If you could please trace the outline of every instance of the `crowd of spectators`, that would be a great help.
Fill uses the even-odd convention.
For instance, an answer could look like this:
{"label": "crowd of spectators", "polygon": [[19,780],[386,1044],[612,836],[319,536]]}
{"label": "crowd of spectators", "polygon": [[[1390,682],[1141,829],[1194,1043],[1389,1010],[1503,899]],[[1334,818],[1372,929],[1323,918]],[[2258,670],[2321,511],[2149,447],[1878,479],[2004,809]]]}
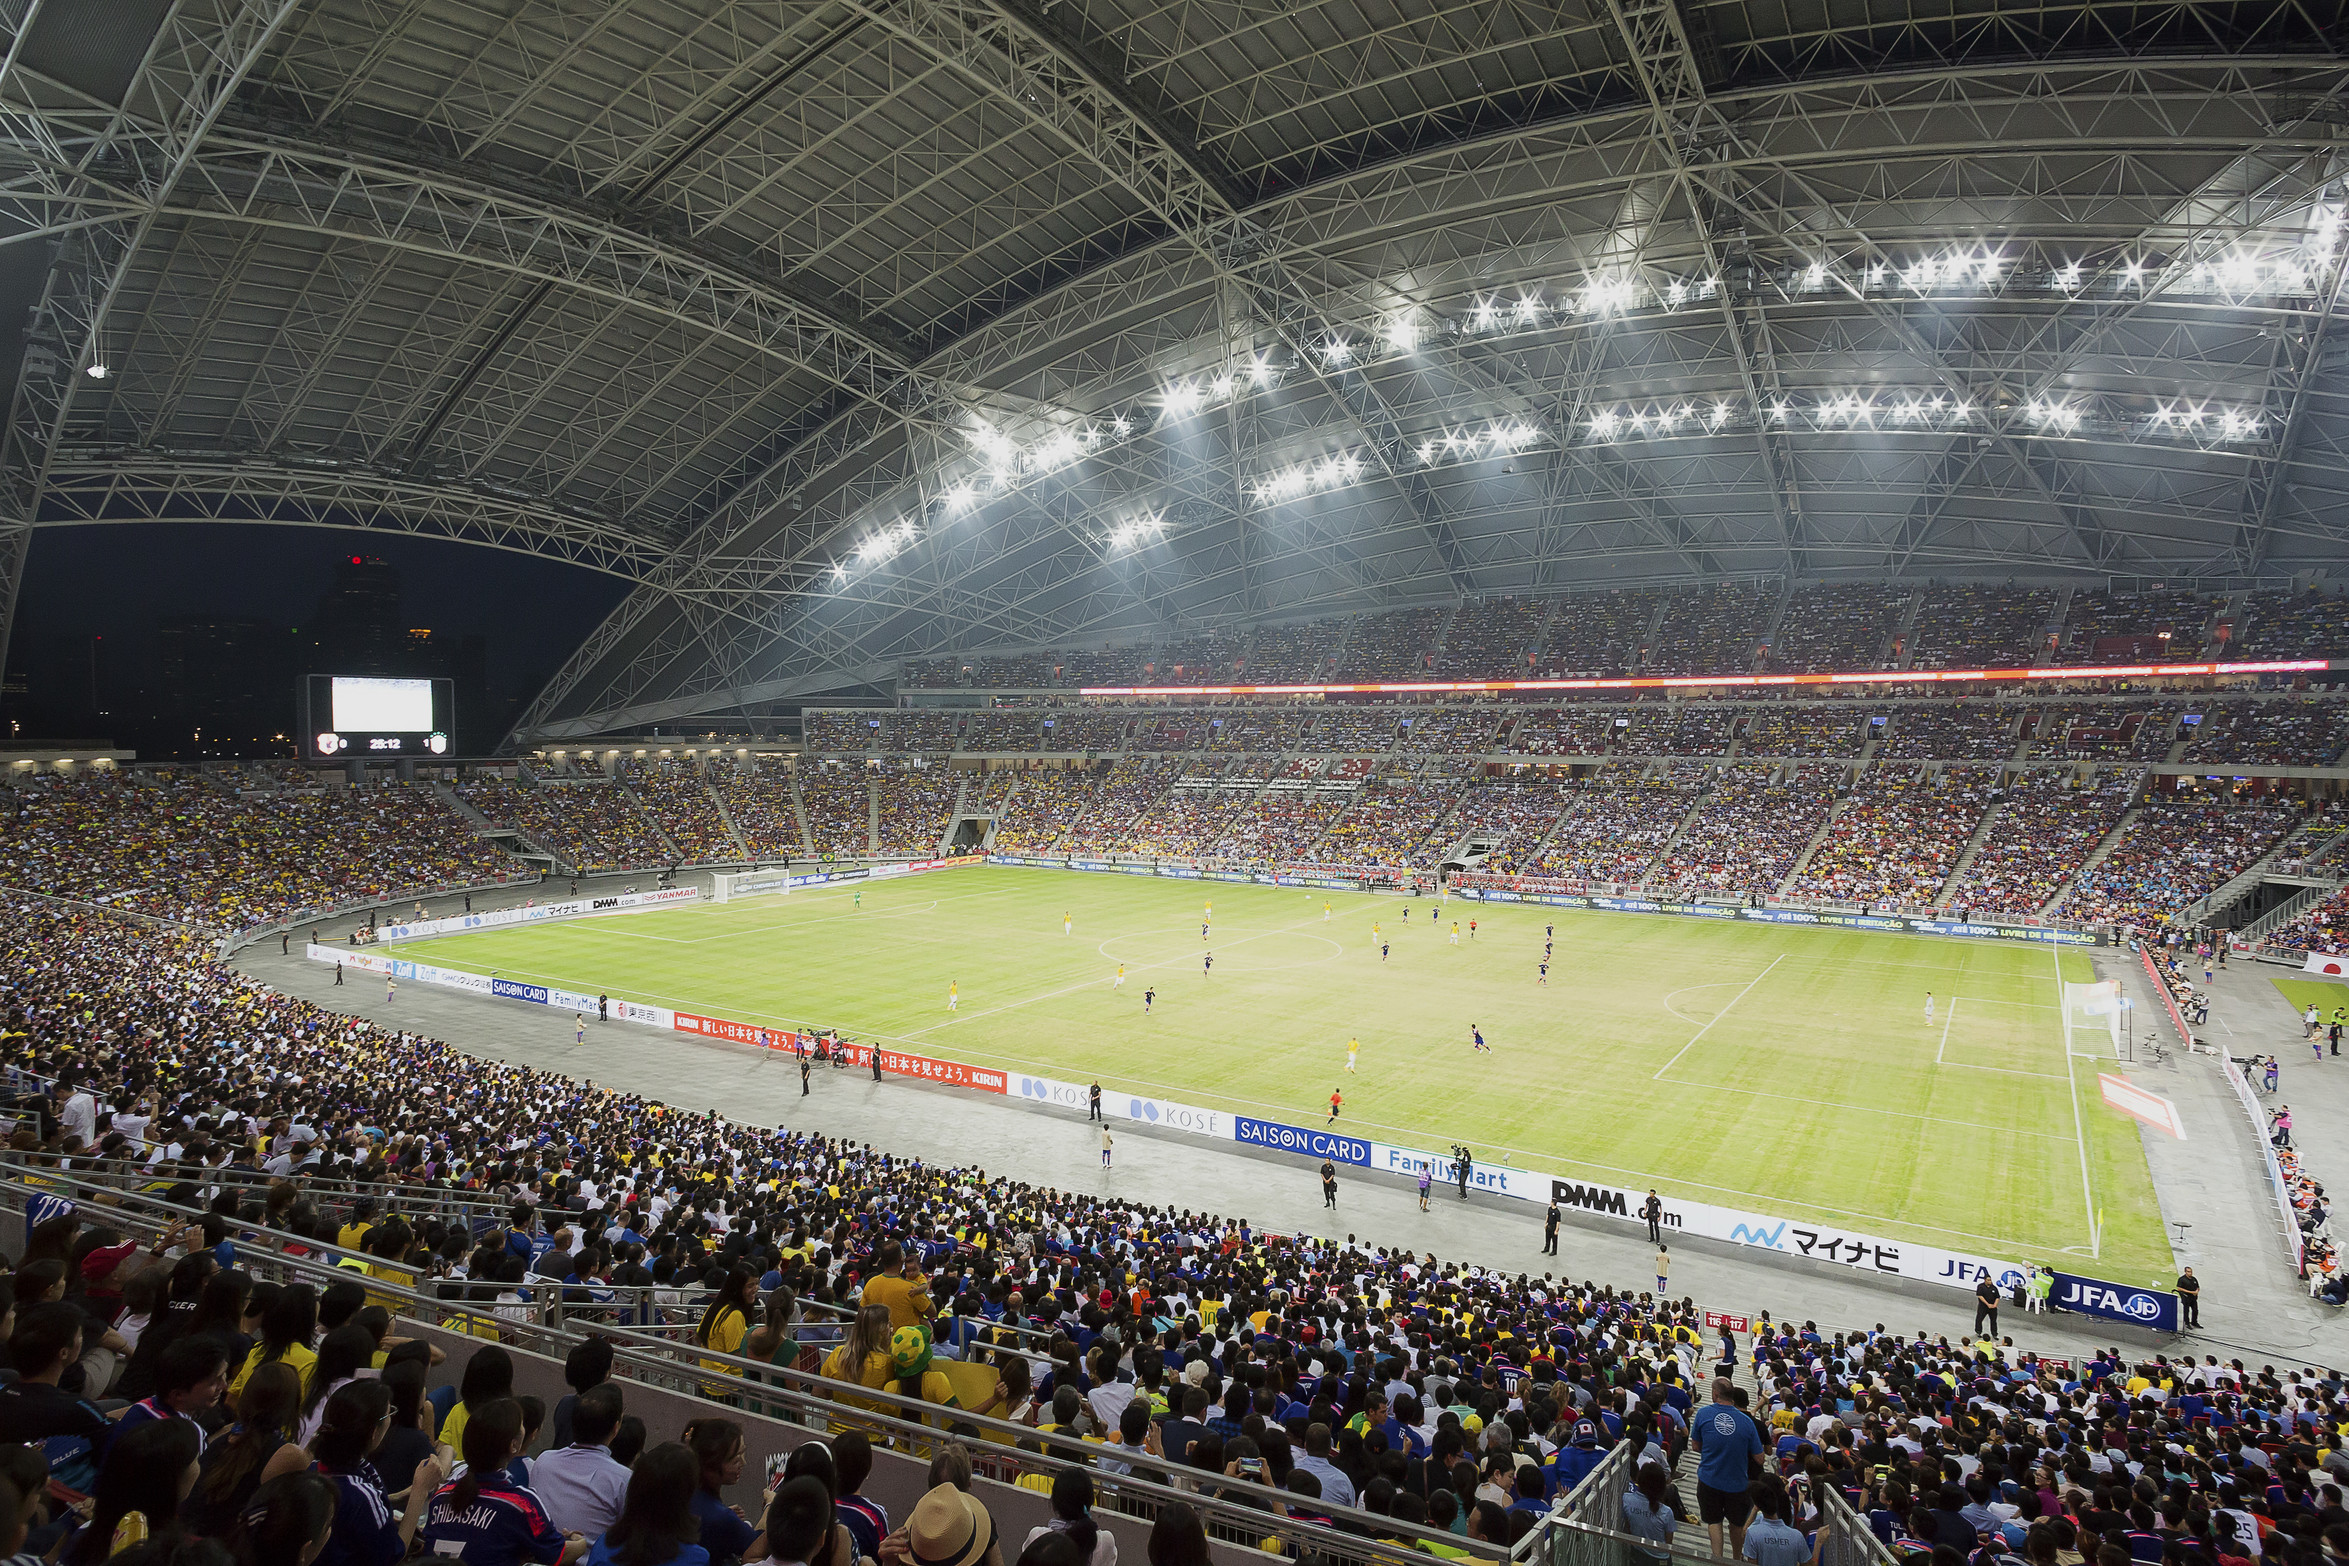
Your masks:
{"label": "crowd of spectators", "polygon": [[1388,611],[1364,616],[1354,625],[1340,657],[1338,679],[1345,682],[1396,681],[1432,678],[1433,646],[1450,612],[1439,607]]}
{"label": "crowd of spectators", "polygon": [[642,869],[674,862],[673,854],[632,796],[599,771],[569,779],[522,780],[481,773],[469,774],[456,787],[460,797],[496,825],[510,829],[579,872]]}
{"label": "crowd of spectators", "polygon": [[1888,711],[1887,732],[1878,753],[1879,759],[1969,761],[1991,761],[2009,759],[2017,747],[2018,710],[2005,704],[1958,704],[1954,706],[1903,704]]}
{"label": "crowd of spectators", "polygon": [[234,930],[336,905],[385,898],[416,887],[471,884],[500,880],[520,870],[426,784],[396,784],[314,791],[282,790],[246,796],[191,773],[102,771],[75,777],[43,776],[0,794],[0,877],[14,885],[216,929]]}
{"label": "crowd of spectators", "polygon": [[1908,592],[1881,584],[1851,583],[1801,587],[1792,594],[1771,637],[1762,671],[1772,673],[1858,671],[1885,667],[1885,654],[1908,601]]}
{"label": "crowd of spectators", "polygon": [[1436,657],[1434,673],[1443,680],[1510,680],[1528,677],[1530,654],[1552,607],[1546,601],[1509,597],[1464,602],[1445,631],[1443,645]]}
{"label": "crowd of spectators", "polygon": [[1847,806],[1830,821],[1826,837],[1791,885],[1793,896],[1837,901],[1929,908],[1946,884],[1990,804],[1995,774],[1985,769],[1948,769],[1930,778],[1899,769],[1876,768],[1853,789]]}
{"label": "crowd of spectators", "polygon": [[1314,857],[1314,846],[1350,800],[1350,792],[1303,787],[1269,787],[1233,816],[1213,845],[1212,854],[1221,859],[1273,864],[1306,862]]}
{"label": "crowd of spectators", "polygon": [[1309,748],[1326,753],[1383,754],[1394,750],[1398,710],[1392,707],[1354,706],[1335,706],[1321,712],[1307,741]]}
{"label": "crowd of spectators", "polygon": [[[1077,1548],[1018,1556],[1025,1566],[1107,1566],[1086,1508],[1128,1472],[1170,1462],[1213,1498],[1384,1538],[1389,1524],[1506,1547],[1619,1443],[1633,1466],[1625,1523],[1659,1545],[1674,1537],[1674,1468],[1700,1419],[1698,1485],[1734,1497],[1762,1459],[1757,1536],[1803,1560],[1832,1488],[1903,1558],[2063,1561],[2334,1566],[2349,1540],[2339,1509],[2349,1411],[2340,1374],[2102,1351],[2079,1362],[2039,1362],[2003,1338],[1823,1332],[1758,1316],[1749,1342],[1715,1334],[1691,1301],[1597,1284],[1494,1274],[1425,1254],[1264,1232],[1239,1219],[1057,1190],[798,1131],[758,1127],[491,1060],[310,1006],[207,959],[200,944],[90,912],[20,905],[0,925],[11,1064],[57,1084],[13,1103],[19,1157],[104,1172],[146,1167],[176,1200],[226,1192],[203,1226],[150,1233],[48,1196],[10,1279],[11,1437],[44,1445],[0,1451],[0,1545],[16,1546],[26,1512],[71,1566],[129,1551],[147,1566],[192,1534],[225,1536],[241,1563],[396,1560],[411,1549],[471,1559],[485,1531],[517,1526],[511,1560],[1001,1563],[975,1542],[991,1528],[965,1466],[1043,1467],[1022,1448],[925,1439],[939,1485],[899,1524],[861,1493],[876,1439],[860,1421],[882,1391],[1100,1447],[1085,1484],[1037,1471]],[[714,1406],[671,1429],[628,1428],[633,1387],[589,1341],[565,1368],[577,1391],[552,1411],[512,1398],[514,1363],[488,1322],[448,1369],[454,1395],[423,1395],[433,1348],[400,1336],[401,1288],[455,1305],[641,1289],[708,1354],[798,1368],[838,1402],[837,1432],[746,1517],[724,1503],[746,1445],[732,1411]],[[243,1232],[264,1228],[355,1269],[335,1288],[257,1283],[236,1267]],[[1152,1566],[1206,1566],[1197,1515],[1168,1507],[1149,1542]],[[776,1395],[709,1357],[694,1379],[755,1409]],[[494,1203],[503,1219],[485,1231],[434,1215],[451,1189]],[[395,1193],[364,1212],[313,1193],[343,1178]],[[35,1501],[52,1484],[94,1498],[86,1528]],[[990,1390],[964,1403],[939,1363],[995,1370]],[[117,1423],[89,1402],[139,1396]]]}
{"label": "crowd of spectators", "polygon": [[1722,585],[1682,591],[1666,608],[1640,672],[1657,675],[1710,675],[1743,673],[1753,669],[1756,651],[1776,601],[1776,589],[1752,586]]}
{"label": "crowd of spectators", "polygon": [[1055,710],[1044,714],[1040,720],[1039,746],[1046,752],[1097,754],[1114,750],[1123,745],[1134,720],[1128,715],[1116,712]]}
{"label": "crowd of spectators", "polygon": [[1221,713],[1209,722],[1207,748],[1221,753],[1282,754],[1299,748],[1310,718],[1300,712],[1258,708],[1243,708]]}
{"label": "crowd of spectators", "polygon": [[2033,917],[2046,908],[2122,818],[2143,782],[2143,773],[2134,770],[2101,772],[2092,784],[2082,785],[2069,770],[2032,770],[2008,783],[1972,863],[1947,899],[1955,908],[2014,917]]}
{"label": "crowd of spectators", "polygon": [[1127,852],[1141,819],[1166,793],[1183,768],[1182,762],[1137,758],[1118,761],[1095,788],[1084,811],[1072,829],[1067,847],[1087,852],[1104,853]]}
{"label": "crowd of spectators", "polygon": [[1284,684],[1321,683],[1333,677],[1337,650],[1348,626],[1345,620],[1326,620],[1260,628],[1255,634],[1246,657],[1244,681],[1251,684]]}
{"label": "crowd of spectators", "polygon": [[1455,818],[1443,834],[1446,838],[1499,840],[1482,868],[1498,874],[1518,874],[1534,857],[1562,813],[1568,795],[1553,781],[1473,780],[1462,793]]}
{"label": "crowd of spectators", "polygon": [[1249,786],[1225,775],[1224,762],[1190,763],[1157,806],[1135,823],[1129,834],[1133,851],[1170,857],[1195,857],[1206,852],[1251,796]]}
{"label": "crowd of spectators", "polygon": [[1725,703],[1694,701],[1675,704],[1647,703],[1631,708],[1629,726],[1618,731],[1618,754],[1687,757],[1716,757],[1728,754],[1742,710]]}
{"label": "crowd of spectators", "polygon": [[1351,794],[1348,807],[1325,833],[1316,857],[1326,864],[1406,866],[1426,863],[1428,854],[1442,852],[1451,841],[1431,842],[1463,786],[1458,778],[1432,771],[1423,774],[1398,764]]}
{"label": "crowd of spectators", "polygon": [[1843,768],[1755,764],[1726,767],[1711,793],[1700,800],[1653,880],[1692,893],[1773,896],[1830,813]]}
{"label": "crowd of spectators", "polygon": [[1004,814],[999,818],[992,846],[1004,852],[1032,854],[1048,853],[1064,841],[1090,802],[1096,780],[1093,771],[1074,768],[1050,768],[1025,773]]}
{"label": "crowd of spectators", "polygon": [[629,762],[622,773],[622,781],[635,791],[639,802],[684,863],[735,862],[742,856],[699,763],[690,759],[671,757]]}
{"label": "crowd of spectators", "polygon": [[1857,757],[1872,733],[1869,713],[1854,711],[1848,706],[1811,706],[1778,704],[1756,708],[1740,749],[1740,755],[1775,757]]}
{"label": "crowd of spectators", "polygon": [[1420,709],[1405,713],[1399,722],[1396,749],[1407,754],[1480,754],[1494,750],[1498,732],[1508,715],[1505,709],[1489,706]]}
{"label": "crowd of spectators", "polygon": [[943,755],[956,749],[965,717],[958,712],[940,709],[912,709],[890,712],[883,716],[875,743],[876,748],[893,754],[914,755]]}
{"label": "crowd of spectators", "polygon": [[1130,747],[1137,752],[1167,754],[1204,749],[1217,721],[1216,715],[1206,708],[1189,708],[1144,718],[1136,729]]}
{"label": "crowd of spectators", "polygon": [[2062,917],[2083,922],[2154,926],[2210,893],[2255,862],[2298,822],[2298,812],[2283,805],[2177,798],[2146,803],[2107,857],[2085,873],[2062,903]]}
{"label": "crowd of spectators", "polygon": [[966,717],[961,738],[961,749],[973,753],[1023,753],[1039,749],[1041,713],[1033,709],[990,709],[971,713]]}
{"label": "crowd of spectators", "polygon": [[1574,789],[1548,844],[1534,858],[1524,873],[1551,878],[1627,883],[1644,883],[1695,801],[1687,791],[1643,782],[1643,763],[1608,763],[1590,784]]}
{"label": "crowd of spectators", "polygon": [[1278,684],[1349,680],[1556,678],[1631,673],[1850,672],[1903,667],[1927,670],[2125,663],[2326,658],[2349,646],[2349,594],[2260,589],[2222,621],[2221,600],[2190,592],[2075,589],[2058,626],[2054,589],[1980,583],[1904,584],[1842,583],[1798,586],[1772,626],[1781,590],[1770,585],[1637,589],[1464,601],[1457,609],[1419,608],[1212,634],[1175,645],[915,661],[899,677],[904,689],[1062,689],[1111,684]]}
{"label": "crowd of spectators", "polygon": [[861,858],[871,851],[872,784],[868,768],[861,765],[842,766],[818,765],[800,769],[797,779],[809,839],[816,853]]}
{"label": "crowd of spectators", "polygon": [[807,853],[793,801],[792,765],[787,758],[774,755],[756,755],[741,759],[720,756],[711,762],[710,779],[751,856],[761,861],[800,857]]}
{"label": "crowd of spectators", "polygon": [[1248,639],[1244,630],[1191,639],[1142,651],[1139,677],[1144,683],[1224,685],[1237,682]]}
{"label": "crowd of spectators", "polygon": [[2203,656],[2206,634],[2216,606],[2214,600],[2188,591],[2133,592],[2077,589],[2066,610],[2061,644],[2050,659],[2054,664],[2078,666],[2196,660]]}
{"label": "crowd of spectators", "polygon": [[2025,720],[2031,736],[2031,760],[2126,758],[2144,760],[2163,760],[2172,746],[2183,704],[2174,702],[2056,704],[2037,710]]}
{"label": "crowd of spectators", "polygon": [[2256,590],[2246,595],[2244,606],[2231,621],[2229,637],[2214,650],[2214,655],[2227,661],[2259,661],[2333,658],[2349,643],[2349,596],[2312,588],[2302,591],[2283,589]]}
{"label": "crowd of spectators", "polygon": [[2195,715],[2201,720],[2186,727],[2189,739],[2182,759],[2234,765],[2326,767],[2336,765],[2349,745],[2349,703],[2298,698],[2277,698],[2262,701],[2203,704]]}
{"label": "crowd of spectators", "polygon": [[2265,943],[2327,955],[2338,955],[2349,951],[2349,890],[2331,894],[2292,919],[2270,930],[2264,938]]}
{"label": "crowd of spectators", "polygon": [[1531,756],[1603,756],[1609,751],[1621,729],[1629,720],[1626,708],[1579,706],[1528,711],[1519,718],[1508,743],[1512,751]]}
{"label": "crowd of spectators", "polygon": [[881,855],[924,857],[937,853],[961,794],[961,777],[941,766],[884,765],[870,773],[877,800],[877,850]]}
{"label": "crowd of spectators", "polygon": [[1539,655],[1540,678],[1573,678],[1625,673],[1638,667],[1659,610],[1675,595],[1662,589],[1616,589],[1600,592],[1574,594],[1561,599],[1544,636]]}
{"label": "crowd of spectators", "polygon": [[869,753],[878,742],[880,718],[871,712],[862,710],[808,709],[802,716],[803,747],[811,755],[861,755]]}
{"label": "crowd of spectators", "polygon": [[2047,625],[2054,613],[2058,595],[2052,590],[1994,586],[1985,584],[1940,584],[1927,589],[1910,633],[1904,638],[1905,667],[1925,670],[2026,667],[2035,663],[2047,644]]}

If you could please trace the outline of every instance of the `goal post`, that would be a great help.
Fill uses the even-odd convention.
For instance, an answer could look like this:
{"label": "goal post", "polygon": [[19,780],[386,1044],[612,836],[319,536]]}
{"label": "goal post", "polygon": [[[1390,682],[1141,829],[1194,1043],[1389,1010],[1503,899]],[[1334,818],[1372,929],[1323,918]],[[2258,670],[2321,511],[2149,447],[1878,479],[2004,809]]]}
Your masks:
{"label": "goal post", "polygon": [[2063,982],[2062,1011],[2066,1051],[2077,1054],[2085,1044],[2092,1053],[2095,1042],[2100,1039],[2106,1042],[2112,1057],[2118,1059],[2121,1049],[2123,998],[2118,980],[2087,983]]}
{"label": "goal post", "polygon": [[787,869],[767,869],[754,871],[712,872],[711,900],[715,903],[726,903],[741,897],[772,894],[788,894],[791,889],[792,877]]}

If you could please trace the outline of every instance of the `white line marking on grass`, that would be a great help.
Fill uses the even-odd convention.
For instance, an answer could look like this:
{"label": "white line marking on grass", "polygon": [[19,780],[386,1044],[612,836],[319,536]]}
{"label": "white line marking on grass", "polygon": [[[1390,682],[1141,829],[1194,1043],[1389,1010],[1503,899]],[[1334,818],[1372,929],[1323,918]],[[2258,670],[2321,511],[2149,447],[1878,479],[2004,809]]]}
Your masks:
{"label": "white line marking on grass", "polygon": [[1954,1016],[1960,998],[1952,995],[1948,1009],[1936,1057],[1936,1065],[1945,1064],[1945,1053],[1950,1028],[1954,1021]]}
{"label": "white line marking on grass", "polygon": [[1745,988],[1698,1030],[1654,1075],[1653,1080],[1661,1080],[1666,1072],[1700,1040],[1706,1032],[1741,1001],[1764,978],[1784,959],[1783,954],[1746,984]]}
{"label": "white line marking on grass", "polygon": [[1686,986],[1667,993],[1663,1000],[1665,1009],[1681,1020],[1695,1026],[1698,1020],[1679,1011],[1672,1003],[1676,997],[1699,989],[1718,987],[1724,987],[1736,981],[1718,981],[1711,983]]}
{"label": "white line marking on grass", "polygon": [[1984,996],[1966,996],[1961,998],[1974,1000],[1978,1004],[1989,1004],[2015,1006],[2036,1009],[2061,1009],[2049,1003]]}
{"label": "white line marking on grass", "polygon": [[[2090,1255],[2101,1255],[2101,1238],[2098,1229],[2077,1086],[2071,1061],[2074,1053],[2067,1045],[2065,1056],[2067,1095],[2071,1103],[2083,1190],[2084,1205],[2090,1237]],[[2064,982],[2061,975],[2060,949],[2051,945],[2049,949],[2060,1006]]]}

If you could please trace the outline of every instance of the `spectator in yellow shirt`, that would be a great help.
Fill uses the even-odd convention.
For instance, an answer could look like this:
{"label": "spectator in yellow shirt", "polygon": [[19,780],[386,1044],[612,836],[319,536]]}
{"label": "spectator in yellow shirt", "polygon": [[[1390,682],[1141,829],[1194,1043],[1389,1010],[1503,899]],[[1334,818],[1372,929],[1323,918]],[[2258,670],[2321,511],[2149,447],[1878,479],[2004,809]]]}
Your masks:
{"label": "spectator in yellow shirt", "polygon": [[901,1245],[891,1241],[876,1254],[874,1274],[863,1287],[860,1303],[864,1306],[884,1305],[889,1310],[891,1329],[927,1325],[936,1311],[928,1291],[928,1281],[918,1262],[908,1260]]}

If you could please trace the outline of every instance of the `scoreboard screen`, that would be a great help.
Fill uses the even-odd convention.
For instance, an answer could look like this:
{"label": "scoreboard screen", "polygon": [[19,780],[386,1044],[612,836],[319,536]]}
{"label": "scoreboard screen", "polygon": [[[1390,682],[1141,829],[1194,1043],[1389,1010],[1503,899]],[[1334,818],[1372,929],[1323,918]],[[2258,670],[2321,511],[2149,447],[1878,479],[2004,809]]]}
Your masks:
{"label": "scoreboard screen", "polygon": [[441,678],[354,677],[311,674],[304,678],[302,693],[304,748],[316,760],[374,757],[441,757],[453,749],[454,717],[453,680]]}

